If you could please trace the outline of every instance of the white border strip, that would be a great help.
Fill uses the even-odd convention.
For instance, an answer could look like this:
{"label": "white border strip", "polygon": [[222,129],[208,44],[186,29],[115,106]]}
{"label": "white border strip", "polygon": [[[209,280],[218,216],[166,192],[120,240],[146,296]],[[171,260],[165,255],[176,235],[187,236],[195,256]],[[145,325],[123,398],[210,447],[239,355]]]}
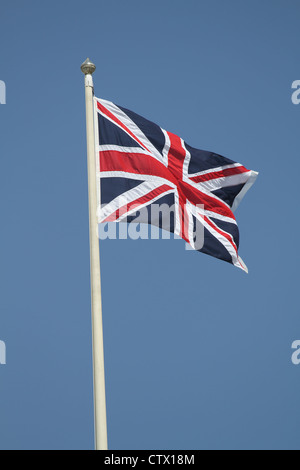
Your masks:
{"label": "white border strip", "polygon": [[[95,145],[96,175],[97,175],[100,174],[100,158],[99,151],[98,149],[100,145],[99,136],[99,126],[98,115],[97,100],[94,96],[93,98],[94,102],[94,127]],[[101,183],[100,179],[96,176],[96,180],[97,200],[97,213],[101,206]]]}
{"label": "white border strip", "polygon": [[237,208],[248,191],[252,186],[255,182],[259,174],[259,173],[252,170],[251,169],[251,174],[248,180],[242,190],[236,197],[234,200],[232,207],[232,211],[234,212]]}

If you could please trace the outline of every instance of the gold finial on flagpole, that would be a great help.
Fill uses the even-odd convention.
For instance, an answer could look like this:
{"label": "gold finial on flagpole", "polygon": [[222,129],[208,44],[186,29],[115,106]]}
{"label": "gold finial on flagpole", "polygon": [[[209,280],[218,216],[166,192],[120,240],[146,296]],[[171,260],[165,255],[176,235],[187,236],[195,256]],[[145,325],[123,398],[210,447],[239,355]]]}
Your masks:
{"label": "gold finial on flagpole", "polygon": [[81,70],[85,75],[89,74],[91,75],[95,72],[96,68],[95,64],[92,63],[88,57],[85,61],[81,66]]}

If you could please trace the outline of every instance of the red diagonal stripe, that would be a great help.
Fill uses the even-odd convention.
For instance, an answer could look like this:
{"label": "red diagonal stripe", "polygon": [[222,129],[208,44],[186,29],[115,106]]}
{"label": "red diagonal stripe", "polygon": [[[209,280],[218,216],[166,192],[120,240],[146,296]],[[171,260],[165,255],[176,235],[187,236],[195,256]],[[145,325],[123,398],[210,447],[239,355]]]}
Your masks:
{"label": "red diagonal stripe", "polygon": [[227,233],[223,231],[213,223],[212,223],[208,217],[204,216],[204,220],[216,231],[221,235],[228,240],[234,249],[238,257],[237,245],[236,247],[236,245],[233,241],[231,236]]}
{"label": "red diagonal stripe", "polygon": [[111,119],[114,123],[118,125],[126,132],[137,142],[145,149],[148,151],[149,151],[145,145],[129,130],[127,126],[126,126],[113,114],[98,101],[97,100],[97,105],[99,110],[105,115]]}
{"label": "red diagonal stripe", "polygon": [[218,213],[218,214],[234,219],[234,216],[230,208],[221,200],[217,198],[212,197],[196,189],[187,183],[183,182],[178,185],[179,192],[181,192],[189,201],[195,205],[202,204],[204,205],[206,210]]}
{"label": "red diagonal stripe", "polygon": [[215,172],[210,172],[203,175],[193,177],[189,178],[196,183],[209,181],[215,179],[221,178],[224,177],[233,176],[247,172],[250,172],[245,167],[241,166],[237,167],[231,168]]}

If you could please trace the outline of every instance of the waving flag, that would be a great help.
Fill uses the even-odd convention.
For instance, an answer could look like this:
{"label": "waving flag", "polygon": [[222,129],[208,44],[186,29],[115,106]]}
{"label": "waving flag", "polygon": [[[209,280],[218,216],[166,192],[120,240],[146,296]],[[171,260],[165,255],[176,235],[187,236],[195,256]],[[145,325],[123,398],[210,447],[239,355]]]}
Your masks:
{"label": "waving flag", "polygon": [[[257,177],[257,173],[247,169],[242,165],[217,154],[190,147],[184,140],[133,112],[105,100],[94,98],[97,154],[97,176],[101,190],[98,200],[98,222],[121,221],[133,221],[138,211],[144,208],[148,209],[149,218],[145,221],[167,229],[184,239],[195,249],[195,224],[201,224],[203,231],[203,242],[199,251],[229,262],[246,271],[248,270],[238,254],[239,242],[239,232],[233,212]],[[174,207],[174,218],[167,228],[161,218],[155,221],[150,218],[150,208],[154,204],[167,204]]]}

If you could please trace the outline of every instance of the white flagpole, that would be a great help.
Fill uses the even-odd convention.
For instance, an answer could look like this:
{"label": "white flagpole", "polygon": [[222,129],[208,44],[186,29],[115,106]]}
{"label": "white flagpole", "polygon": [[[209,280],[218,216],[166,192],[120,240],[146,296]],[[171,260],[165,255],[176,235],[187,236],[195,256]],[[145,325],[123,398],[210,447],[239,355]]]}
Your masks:
{"label": "white flagpole", "polygon": [[95,436],[95,444],[96,450],[107,450],[107,434],[106,411],[105,384],[104,358],[103,335],[102,310],[99,245],[97,217],[97,195],[96,172],[95,136],[94,129],[94,111],[93,100],[94,92],[92,75],[97,67],[88,59],[82,64],[81,69],[85,76],[86,121],[87,143],[88,175],[89,201],[89,219],[90,241],[90,254],[91,288],[92,320],[93,346],[94,389]]}

